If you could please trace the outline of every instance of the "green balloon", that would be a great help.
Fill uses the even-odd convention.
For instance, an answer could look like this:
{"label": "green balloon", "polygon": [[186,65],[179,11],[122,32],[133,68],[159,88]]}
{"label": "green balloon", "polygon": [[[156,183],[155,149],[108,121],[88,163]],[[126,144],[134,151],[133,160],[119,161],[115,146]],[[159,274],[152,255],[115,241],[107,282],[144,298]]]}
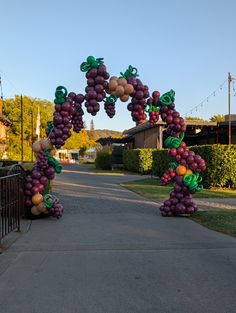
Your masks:
{"label": "green balloon", "polygon": [[87,62],[91,64],[95,61],[95,58],[92,56],[88,56],[87,58]]}

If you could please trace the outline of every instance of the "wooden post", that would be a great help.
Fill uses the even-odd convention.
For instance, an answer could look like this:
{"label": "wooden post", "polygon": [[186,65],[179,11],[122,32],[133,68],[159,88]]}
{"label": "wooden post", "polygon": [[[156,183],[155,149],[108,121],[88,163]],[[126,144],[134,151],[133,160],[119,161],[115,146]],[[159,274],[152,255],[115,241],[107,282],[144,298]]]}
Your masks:
{"label": "wooden post", "polygon": [[23,122],[24,124],[23,117],[23,99],[21,94],[21,102],[20,100],[21,106],[21,162],[23,162],[24,158],[24,136],[23,129],[24,127]]}

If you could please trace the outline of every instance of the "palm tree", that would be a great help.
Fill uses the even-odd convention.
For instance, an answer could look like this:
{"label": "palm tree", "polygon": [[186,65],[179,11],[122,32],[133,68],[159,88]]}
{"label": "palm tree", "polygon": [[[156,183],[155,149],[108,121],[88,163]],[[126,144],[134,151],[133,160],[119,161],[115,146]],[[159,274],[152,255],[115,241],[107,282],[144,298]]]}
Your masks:
{"label": "palm tree", "polygon": [[213,115],[210,119],[210,121],[219,123],[224,121],[225,119],[224,120],[224,115],[219,114],[217,115]]}

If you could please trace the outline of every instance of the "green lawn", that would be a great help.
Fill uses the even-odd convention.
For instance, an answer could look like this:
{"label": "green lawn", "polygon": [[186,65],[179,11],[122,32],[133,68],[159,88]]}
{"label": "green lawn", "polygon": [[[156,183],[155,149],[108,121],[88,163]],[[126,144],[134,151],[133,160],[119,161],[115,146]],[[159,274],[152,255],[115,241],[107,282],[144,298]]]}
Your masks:
{"label": "green lawn", "polygon": [[[172,188],[174,187],[170,186],[160,186],[160,180],[156,178],[146,178],[144,179],[127,182],[120,184],[128,189],[133,191],[147,198],[152,199],[168,198],[169,193]],[[236,190],[216,189],[212,190],[204,189],[203,191],[195,193],[193,197],[200,198],[232,198],[236,197]]]}
{"label": "green lawn", "polygon": [[236,211],[234,210],[220,210],[215,211],[200,211],[193,214],[190,218],[194,221],[195,221],[204,226],[210,229],[230,235],[236,237]]}

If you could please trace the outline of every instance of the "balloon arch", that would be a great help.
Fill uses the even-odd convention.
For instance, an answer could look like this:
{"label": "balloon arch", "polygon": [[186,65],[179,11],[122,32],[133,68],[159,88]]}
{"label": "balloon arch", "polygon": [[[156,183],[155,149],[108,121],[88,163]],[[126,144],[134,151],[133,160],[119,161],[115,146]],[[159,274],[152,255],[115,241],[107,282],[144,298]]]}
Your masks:
{"label": "balloon arch", "polygon": [[86,73],[87,83],[85,90],[85,95],[72,92],[68,93],[65,87],[61,86],[56,88],[55,97],[55,110],[53,114],[53,121],[48,122],[46,131],[47,139],[42,139],[34,143],[32,147],[37,159],[31,174],[25,178],[25,203],[28,213],[35,215],[50,215],[57,218],[61,217],[63,213],[63,207],[58,198],[50,194],[43,195],[50,181],[55,178],[55,173],[59,174],[63,167],[54,157],[56,149],[60,149],[71,135],[71,129],[78,133],[84,128],[83,118],[84,112],[82,106],[83,102],[88,113],[95,116],[100,109],[100,103],[103,102],[106,114],[111,118],[115,115],[115,104],[118,99],[123,102],[129,101],[127,108],[131,113],[132,119],[137,125],[145,122],[148,114],[150,127],[158,121],[159,115],[167,125],[166,133],[170,136],[163,142],[169,150],[169,154],[175,159],[170,163],[169,168],[161,178],[161,184],[165,185],[173,181],[173,189],[170,194],[170,198],[160,207],[161,215],[166,216],[195,213],[197,206],[192,198],[192,194],[202,189],[200,173],[206,169],[205,161],[200,156],[189,150],[183,140],[186,129],[185,121],[175,109],[174,98],[176,93],[172,90],[162,95],[157,91],[153,91],[150,97],[148,85],[144,85],[138,77],[137,69],[130,65],[127,70],[118,77],[114,76],[110,77],[102,58],[95,59],[92,55],[80,66],[81,71]]}

